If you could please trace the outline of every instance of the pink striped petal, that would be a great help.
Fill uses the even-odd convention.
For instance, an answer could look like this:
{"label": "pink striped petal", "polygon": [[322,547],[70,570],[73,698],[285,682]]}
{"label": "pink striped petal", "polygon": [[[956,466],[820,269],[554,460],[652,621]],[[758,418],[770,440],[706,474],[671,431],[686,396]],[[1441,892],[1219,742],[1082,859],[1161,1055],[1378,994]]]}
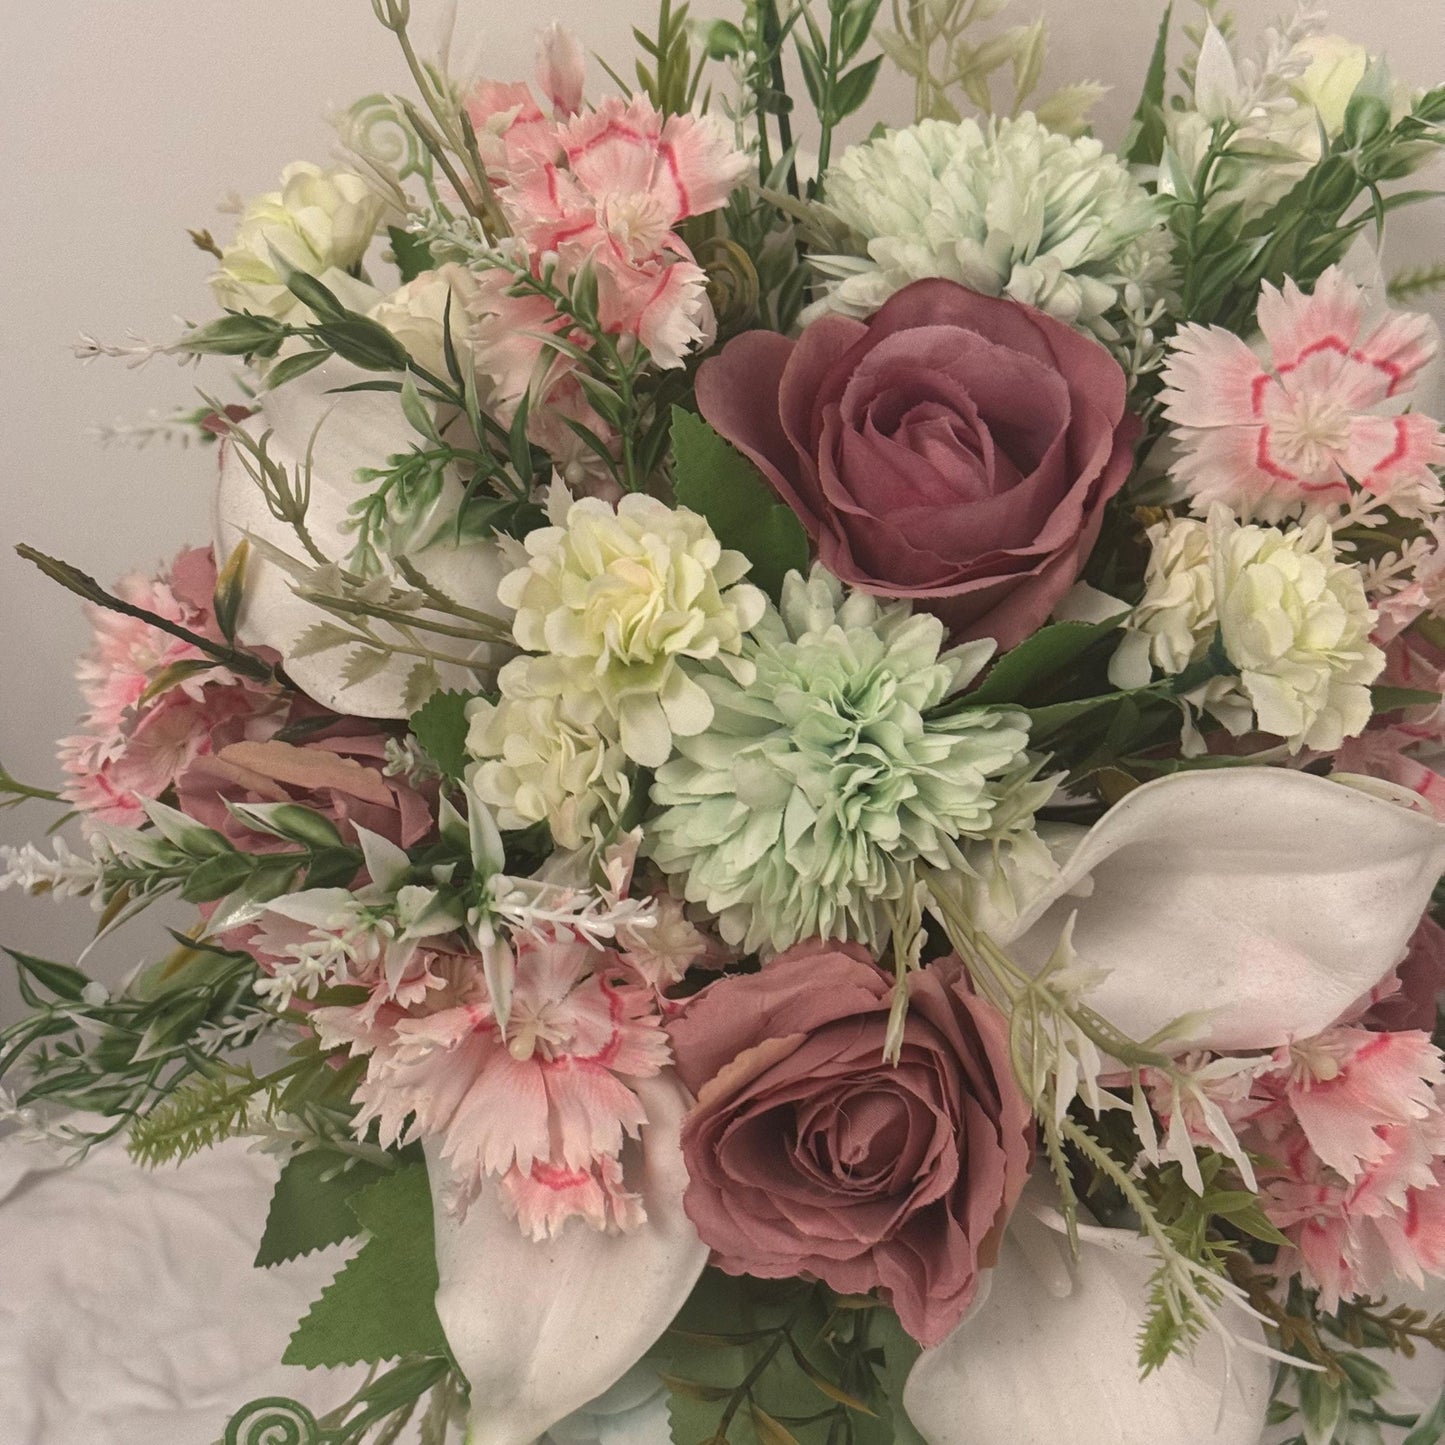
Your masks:
{"label": "pink striped petal", "polygon": [[1286,279],[1282,291],[1266,283],[1262,288],[1257,314],[1260,327],[1271,349],[1275,369],[1280,372],[1293,368],[1312,355],[1327,351],[1347,357],[1354,348],[1366,315],[1366,297],[1363,288],[1349,279],[1339,267],[1331,267],[1320,277],[1311,295],[1306,296],[1292,279]]}
{"label": "pink striped petal", "polygon": [[1258,419],[1263,409],[1263,391],[1273,383],[1261,361],[1240,338],[1224,330],[1191,324],[1182,328],[1174,340],[1163,374],[1165,388],[1162,397],[1167,417],[1177,425],[1196,429],[1244,425]]}

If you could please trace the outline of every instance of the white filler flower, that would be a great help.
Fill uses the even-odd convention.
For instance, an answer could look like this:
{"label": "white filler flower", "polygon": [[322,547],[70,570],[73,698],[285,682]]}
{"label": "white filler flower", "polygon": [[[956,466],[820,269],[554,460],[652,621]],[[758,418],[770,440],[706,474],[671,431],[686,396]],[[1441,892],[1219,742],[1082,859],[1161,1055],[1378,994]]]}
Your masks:
{"label": "white filler flower", "polygon": [[911,281],[929,277],[950,278],[986,295],[1010,297],[1109,340],[1117,333],[1105,315],[1115,308],[1124,286],[1137,282],[1146,293],[1166,275],[1169,245],[1157,205],[1098,140],[1054,134],[1028,114],[987,123],[928,120],[849,149],[828,173],[826,204],[858,237],[866,254],[813,258],[832,283],[821,308],[865,318]]}

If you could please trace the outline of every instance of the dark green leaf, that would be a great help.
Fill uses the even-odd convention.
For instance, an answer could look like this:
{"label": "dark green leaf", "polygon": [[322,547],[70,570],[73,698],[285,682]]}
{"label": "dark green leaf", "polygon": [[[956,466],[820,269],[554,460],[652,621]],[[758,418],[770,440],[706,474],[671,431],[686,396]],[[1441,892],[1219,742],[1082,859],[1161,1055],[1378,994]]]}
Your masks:
{"label": "dark green leaf", "polygon": [[422,708],[412,715],[409,726],[417,741],[445,775],[456,780],[461,779],[470,760],[465,747],[468,730],[467,707],[478,695],[458,692],[438,692],[433,695]]}
{"label": "dark green leaf", "polygon": [[1414,1428],[1404,1441],[1402,1445],[1439,1445],[1440,1440],[1445,1439],[1445,1391],[1444,1390],[1430,1411],[1420,1417]]}
{"label": "dark green leaf", "polygon": [[275,390],[314,369],[329,359],[332,353],[329,349],[319,348],[295,353],[280,360],[266,373],[265,385],[267,390]]}
{"label": "dark green leaf", "polygon": [[1378,714],[1415,706],[1440,706],[1441,694],[1434,691],[1386,685],[1378,685],[1370,688],[1373,711]]}
{"label": "dark green leaf", "polygon": [[284,1363],[311,1368],[377,1362],[405,1355],[445,1356],[448,1347],[434,1306],[438,1283],[430,1192],[425,1165],[410,1165],[387,1176],[356,1195],[351,1207],[370,1237],[314,1303],[293,1334],[283,1358]]}
{"label": "dark green leaf", "polygon": [[981,685],[966,696],[966,704],[973,705],[1017,702],[1027,697],[1030,690],[1055,677],[1061,669],[1078,658],[1098,641],[1117,630],[1122,617],[1101,623],[1067,622],[1049,624],[998,659],[991,668]]}
{"label": "dark green leaf", "polygon": [[805,45],[800,39],[797,43],[797,50],[806,90],[814,107],[820,114],[823,110],[826,81],[822,60],[817,50]]}
{"label": "dark green leaf", "polygon": [[286,327],[271,318],[244,313],[232,313],[187,334],[181,341],[185,351],[197,355],[273,356],[286,336]]}
{"label": "dark green leaf", "polygon": [[365,370],[376,371],[403,371],[408,367],[409,356],[404,346],[382,324],[358,315],[349,314],[339,319],[328,321],[316,328],[317,338],[343,359]]}
{"label": "dark green leaf", "polygon": [[238,852],[233,852],[212,857],[192,871],[181,890],[181,898],[187,902],[198,903],[216,901],[243,885],[255,872],[256,862],[252,857]]}
{"label": "dark green leaf", "polygon": [[373,1164],[353,1158],[344,1170],[345,1158],[324,1149],[292,1156],[284,1166],[276,1184],[255,1265],[263,1268],[296,1258],[355,1236],[361,1229],[351,1205],[358,1193],[385,1177],[385,1171]]}
{"label": "dark green leaf", "polygon": [[672,430],[676,501],[705,517],[721,543],[744,554],[752,564],[752,580],[776,599],[786,574],[793,569],[806,574],[810,560],[806,534],[791,510],[781,503],[756,468],[700,418],[680,408],[674,408]]}
{"label": "dark green leaf", "polygon": [[832,114],[835,120],[840,120],[856,112],[866,101],[875,82],[884,57],[880,55],[856,67],[839,78],[834,90]]}
{"label": "dark green leaf", "polygon": [[854,57],[868,39],[881,4],[881,0],[854,0],[844,8],[840,30],[841,62],[846,63]]}
{"label": "dark green leaf", "polygon": [[426,240],[399,227],[388,227],[388,234],[402,282],[407,283],[432,268],[435,263]]}
{"label": "dark green leaf", "polygon": [[1125,158],[1130,164],[1158,166],[1163,154],[1166,137],[1163,108],[1167,71],[1167,52],[1172,13],[1172,3],[1165,8],[1140,99],[1134,115],[1130,133],[1131,140]]}
{"label": "dark green leaf", "polygon": [[38,983],[57,998],[74,1002],[79,1001],[89,980],[85,974],[71,966],[53,962],[7,948],[5,951],[24,975]]}
{"label": "dark green leaf", "polygon": [[285,276],[284,283],[294,296],[310,309],[319,321],[326,322],[341,321],[351,314],[330,289],[315,277],[301,271],[293,270]]}

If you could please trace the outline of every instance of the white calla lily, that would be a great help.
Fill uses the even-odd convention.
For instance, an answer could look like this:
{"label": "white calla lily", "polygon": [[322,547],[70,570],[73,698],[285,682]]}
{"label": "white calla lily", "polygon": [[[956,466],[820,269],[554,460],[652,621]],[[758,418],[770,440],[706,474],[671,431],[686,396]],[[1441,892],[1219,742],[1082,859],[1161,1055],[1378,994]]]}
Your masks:
{"label": "white calla lily", "polygon": [[643,1363],[630,1371],[602,1395],[551,1427],[544,1439],[547,1445],[673,1445],[670,1421],[668,1392],[656,1370]]}
{"label": "white calla lily", "polygon": [[[495,1191],[484,1191],[460,1222],[438,1202],[435,1221],[440,1284],[436,1306],[453,1354],[470,1384],[473,1407],[467,1445],[525,1445],[617,1384],[669,1325],[689,1295],[709,1256],[681,1205],[687,1180],[680,1149],[680,1129],[691,1098],[670,1070],[656,1077],[631,1081],[647,1112],[636,1172],[629,1168],[629,1185],[640,1190],[647,1212],[647,1222],[627,1234],[603,1234],[573,1220],[551,1239],[534,1243],[503,1210]],[[427,1150],[435,1200],[446,1194],[439,1177],[447,1170],[434,1143]]]}
{"label": "white calla lily", "polygon": [[1142,786],[1109,811],[1067,855],[1055,880],[998,939],[1023,966],[1035,969],[1047,960],[1072,914],[1074,946],[1081,961],[1108,972],[1085,1000],[1126,1035],[1143,1042],[1182,1016],[1191,1018],[1190,1043],[1219,1051],[1261,1049],[1316,1034],[1337,1020],[1399,961],[1445,866],[1445,826],[1419,811],[1328,779],[1276,767],[1240,767],[1174,775]]}
{"label": "white calla lily", "polygon": [[[276,516],[254,474],[255,464],[239,441],[224,444],[213,520],[217,557],[222,564],[243,540],[257,541],[246,560],[238,633],[245,642],[278,650],[291,680],[319,703],[352,716],[406,717],[406,680],[418,658],[406,652],[394,652],[383,666],[349,685],[343,672],[349,646],[315,651],[297,646],[304,632],[330,617],[323,609],[295,594],[291,574],[263,551],[269,545],[309,566],[317,565],[288,522]],[[344,562],[355,546],[355,534],[347,528],[348,508],[366,493],[354,479],[361,468],[382,466],[388,457],[411,451],[419,441],[393,392],[337,390],[372,377],[348,363],[336,358],[260,397],[260,413],[240,423],[240,429],[258,445],[264,437],[268,457],[292,476],[304,471],[310,455],[310,493],[304,524],[315,546],[330,561]],[[435,512],[442,523],[407,550],[407,561],[440,591],[463,606],[502,618],[495,587],[508,569],[493,538],[456,541],[444,522],[455,516],[461,497],[460,482],[450,481]],[[441,650],[463,662],[438,664],[441,686],[474,691],[478,672],[490,672],[501,659],[494,645],[443,637]],[[382,642],[401,642],[401,634],[386,622],[373,623]],[[435,647],[438,638],[423,629],[419,638]],[[437,617],[420,609],[418,618]]]}
{"label": "white calla lily", "polygon": [[1260,1445],[1273,1375],[1269,1358],[1245,1345],[1264,1346],[1263,1332],[1253,1319],[1231,1320],[1240,1340],[1228,1346],[1217,1332],[1205,1332],[1189,1356],[1175,1356],[1146,1378],[1139,1377],[1138,1337],[1145,1320],[1155,1260],[1145,1239],[1129,1231],[1080,1226],[1081,1253],[1070,1267],[1065,1240],[1021,1209],[1010,1226],[985,1299],[941,1345],[920,1355],[903,1390],[903,1408],[927,1445],[1154,1445]]}

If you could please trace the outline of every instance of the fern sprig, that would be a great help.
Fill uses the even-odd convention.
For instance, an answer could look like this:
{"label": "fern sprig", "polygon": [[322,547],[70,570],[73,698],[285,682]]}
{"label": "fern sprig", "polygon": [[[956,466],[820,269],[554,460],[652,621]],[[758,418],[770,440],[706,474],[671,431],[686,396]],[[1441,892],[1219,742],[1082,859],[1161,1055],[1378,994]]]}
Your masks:
{"label": "fern sprig", "polygon": [[262,1077],[247,1065],[196,1078],[177,1089],[149,1113],[135,1120],[128,1135],[127,1151],[140,1163],[154,1168],[166,1163],[180,1163],[225,1140],[250,1132],[274,1118],[289,1069]]}

